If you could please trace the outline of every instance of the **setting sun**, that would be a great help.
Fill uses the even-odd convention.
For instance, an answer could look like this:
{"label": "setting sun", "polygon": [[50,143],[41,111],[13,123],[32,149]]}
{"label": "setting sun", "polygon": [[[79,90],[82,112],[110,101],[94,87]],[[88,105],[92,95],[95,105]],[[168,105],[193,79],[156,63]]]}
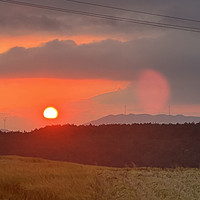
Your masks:
{"label": "setting sun", "polygon": [[44,110],[43,115],[44,117],[49,119],[53,119],[57,118],[58,115],[58,111],[53,107],[49,107]]}

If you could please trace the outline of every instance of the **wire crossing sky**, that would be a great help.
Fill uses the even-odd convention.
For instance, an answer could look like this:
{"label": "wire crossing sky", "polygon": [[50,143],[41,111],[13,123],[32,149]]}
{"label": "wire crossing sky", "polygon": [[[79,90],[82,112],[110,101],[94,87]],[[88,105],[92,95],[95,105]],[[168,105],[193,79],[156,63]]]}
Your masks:
{"label": "wire crossing sky", "polygon": [[183,31],[195,32],[199,33],[200,32],[200,28],[198,27],[185,26],[181,25],[177,25],[166,23],[161,23],[149,21],[133,19],[134,18],[129,18],[114,16],[110,15],[100,14],[89,12],[84,12],[84,11],[68,9],[51,6],[46,5],[29,3],[20,1],[6,0],[0,0],[0,2],[3,2],[18,5],[25,6],[42,9],[55,11],[62,12],[87,16],[104,19],[109,20],[124,22],[129,23],[138,24],[142,25],[158,27],[163,28],[171,29]]}
{"label": "wire crossing sky", "polygon": [[187,18],[180,17],[174,16],[165,15],[156,13],[152,13],[144,11],[135,10],[124,8],[122,8],[111,6],[101,4],[97,4],[89,2],[86,2],[74,0],[66,0],[64,1],[72,2],[80,4],[88,5],[93,6],[107,8],[111,9],[124,11],[129,12],[137,13],[142,14],[153,16],[162,17],[174,19],[179,20],[192,22],[196,22],[199,23],[200,21],[200,20]]}

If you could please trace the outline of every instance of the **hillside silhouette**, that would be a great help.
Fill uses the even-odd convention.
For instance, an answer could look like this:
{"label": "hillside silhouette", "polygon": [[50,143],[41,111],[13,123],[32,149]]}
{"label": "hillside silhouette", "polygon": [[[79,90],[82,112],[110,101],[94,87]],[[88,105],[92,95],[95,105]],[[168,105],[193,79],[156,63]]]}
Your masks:
{"label": "hillside silhouette", "polygon": [[148,124],[116,125],[107,125],[95,126],[91,125],[85,126],[67,125],[49,126],[29,132],[20,132],[0,133],[0,155],[13,155],[39,157],[53,160],[74,162],[76,163],[96,165],[118,167],[130,166],[147,167],[164,167],[162,168],[179,166],[186,167],[199,167],[200,161],[200,157],[199,153],[200,149],[200,123],[197,124],[191,123],[189,124]]}
{"label": "hillside silhouette", "polygon": [[200,123],[200,117],[191,116],[177,115],[171,115],[161,114],[157,115],[143,114],[120,114],[116,115],[111,115],[105,116],[96,120],[94,120],[86,124],[98,125],[105,124],[124,124],[143,123],[153,123],[166,124],[170,124],[170,123],[174,124],[181,123],[179,124],[190,123]]}

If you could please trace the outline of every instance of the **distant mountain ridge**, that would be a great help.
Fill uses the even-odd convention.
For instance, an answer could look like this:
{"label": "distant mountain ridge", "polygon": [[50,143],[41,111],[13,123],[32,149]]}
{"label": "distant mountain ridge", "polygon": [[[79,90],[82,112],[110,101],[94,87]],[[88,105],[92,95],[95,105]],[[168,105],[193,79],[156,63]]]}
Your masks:
{"label": "distant mountain ridge", "polygon": [[122,114],[118,114],[120,115],[109,115],[96,120],[90,121],[91,122],[85,124],[89,124],[95,125],[108,124],[124,124],[143,123],[150,123],[167,124],[171,123],[173,124],[180,123],[178,124],[191,123],[199,123],[200,121],[200,117],[191,116],[177,115],[168,115],[162,114],[158,115],[142,114],[126,114],[128,115]]}

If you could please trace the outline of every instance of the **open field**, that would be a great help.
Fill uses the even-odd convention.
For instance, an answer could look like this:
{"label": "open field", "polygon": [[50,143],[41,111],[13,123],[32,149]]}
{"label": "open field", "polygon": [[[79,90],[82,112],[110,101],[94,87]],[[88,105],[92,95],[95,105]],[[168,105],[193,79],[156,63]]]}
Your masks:
{"label": "open field", "polygon": [[84,165],[62,162],[51,161],[35,158],[27,158],[11,156],[0,157],[0,199],[3,200],[119,200],[171,200],[179,199],[184,200],[196,200],[200,199],[200,169],[186,168],[167,169],[151,168],[110,168]]}

